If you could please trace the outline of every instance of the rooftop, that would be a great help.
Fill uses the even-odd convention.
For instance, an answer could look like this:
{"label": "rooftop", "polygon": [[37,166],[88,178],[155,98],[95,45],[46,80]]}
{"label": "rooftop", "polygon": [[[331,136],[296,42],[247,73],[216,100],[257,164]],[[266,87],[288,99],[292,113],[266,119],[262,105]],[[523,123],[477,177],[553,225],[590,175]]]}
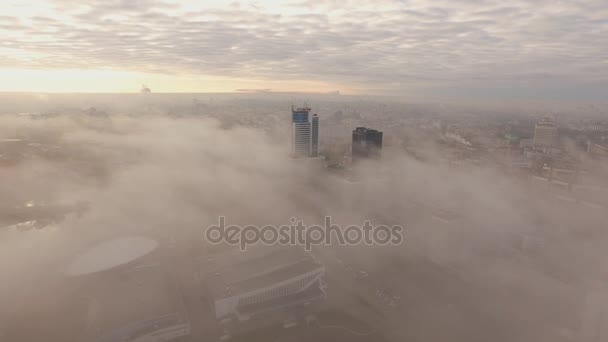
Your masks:
{"label": "rooftop", "polygon": [[292,107],[292,111],[295,112],[305,112],[307,113],[311,111],[311,108],[309,107],[299,107],[294,109],[294,107]]}
{"label": "rooftop", "polygon": [[258,288],[262,288],[273,284],[322,267],[315,259],[298,246],[277,246],[258,245],[249,247],[244,252],[235,247],[215,255],[212,260],[213,266],[207,277],[207,283],[215,298],[222,298],[248,292]]}
{"label": "rooftop", "polygon": [[381,131],[377,131],[379,130],[363,127],[355,127],[357,128],[353,131],[365,133],[378,133]]}
{"label": "rooftop", "polygon": [[557,127],[557,126],[554,120],[550,118],[545,117],[536,124],[537,126],[548,127]]}
{"label": "rooftop", "polygon": [[321,298],[324,296],[323,290],[318,287],[313,286],[307,290],[286,296],[285,297],[275,298],[268,301],[252,304],[239,306],[239,312],[247,314],[252,314],[258,312],[268,311],[274,309],[279,306],[286,307],[295,304],[312,300],[312,299]]}

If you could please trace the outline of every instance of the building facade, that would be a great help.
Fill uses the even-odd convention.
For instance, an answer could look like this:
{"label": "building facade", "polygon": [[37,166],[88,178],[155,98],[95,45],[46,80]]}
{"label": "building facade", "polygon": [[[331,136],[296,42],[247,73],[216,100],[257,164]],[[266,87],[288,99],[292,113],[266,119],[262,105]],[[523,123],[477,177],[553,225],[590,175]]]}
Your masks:
{"label": "building facade", "polygon": [[317,157],[319,153],[319,118],[317,114],[312,115],[312,122],[311,143],[311,157]]}
{"label": "building facade", "polygon": [[292,106],[292,146],[291,150],[292,156],[297,158],[306,157],[317,157],[319,148],[319,118],[317,114],[314,114],[311,121],[309,115],[311,109],[308,107],[303,107],[295,109]]}
{"label": "building facade", "polygon": [[558,137],[558,126],[552,119],[545,117],[535,125],[535,128],[533,142],[533,149],[538,150],[549,150],[557,145]]}
{"label": "building facade", "polygon": [[362,127],[357,127],[352,133],[352,158],[354,163],[357,159],[366,158],[376,158],[380,157],[383,145],[383,132],[373,129]]}
{"label": "building facade", "polygon": [[248,248],[246,253],[232,247],[213,255],[213,262],[206,266],[212,270],[207,277],[207,288],[212,296],[215,315],[224,331],[232,335],[258,329],[263,326],[283,321],[290,313],[311,310],[325,298],[324,266],[298,246],[279,246],[257,245]]}

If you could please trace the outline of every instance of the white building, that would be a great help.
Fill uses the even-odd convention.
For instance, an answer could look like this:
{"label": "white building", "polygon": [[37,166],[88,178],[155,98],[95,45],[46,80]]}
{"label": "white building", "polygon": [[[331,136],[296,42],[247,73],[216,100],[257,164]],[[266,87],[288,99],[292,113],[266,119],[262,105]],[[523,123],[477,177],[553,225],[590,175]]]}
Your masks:
{"label": "white building", "polygon": [[270,317],[277,317],[284,319],[292,308],[296,306],[304,306],[325,298],[325,284],[323,279],[325,272],[325,267],[298,246],[279,246],[257,245],[249,247],[245,252],[240,251],[238,247],[230,247],[212,257],[213,270],[206,276],[208,289],[212,295],[216,318],[224,325],[231,326],[246,326],[248,321],[254,321],[256,327],[263,325],[263,321]]}

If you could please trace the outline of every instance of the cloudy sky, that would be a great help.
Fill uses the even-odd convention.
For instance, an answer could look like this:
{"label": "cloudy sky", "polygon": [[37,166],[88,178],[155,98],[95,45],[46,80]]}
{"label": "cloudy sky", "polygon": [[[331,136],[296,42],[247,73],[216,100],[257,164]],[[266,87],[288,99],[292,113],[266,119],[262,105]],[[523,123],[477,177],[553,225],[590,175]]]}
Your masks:
{"label": "cloudy sky", "polygon": [[596,100],[608,93],[608,2],[604,0],[510,0],[469,1],[465,0],[283,0],[246,1],[190,0],[1,0],[0,12],[0,91],[87,92],[136,92],[145,83],[155,92],[230,92],[239,89],[271,89],[275,91],[327,92],[338,90],[345,94],[385,94],[430,97],[453,96],[476,97]]}

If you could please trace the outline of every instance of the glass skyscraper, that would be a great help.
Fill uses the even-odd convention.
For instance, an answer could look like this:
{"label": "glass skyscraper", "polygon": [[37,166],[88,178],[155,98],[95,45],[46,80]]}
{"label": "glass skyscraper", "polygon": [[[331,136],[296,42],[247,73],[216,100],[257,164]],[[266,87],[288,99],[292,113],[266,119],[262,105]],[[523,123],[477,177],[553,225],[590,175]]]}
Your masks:
{"label": "glass skyscraper", "polygon": [[312,123],[309,119],[310,107],[305,107],[294,109],[292,106],[292,155],[295,157],[314,157],[318,156],[318,150],[319,122],[318,115],[314,114],[312,117]]}
{"label": "glass skyscraper", "polygon": [[363,127],[357,127],[352,133],[352,155],[353,161],[362,158],[378,158],[381,154],[383,143],[383,133],[380,131]]}
{"label": "glass skyscraper", "polygon": [[317,114],[312,115],[312,122],[311,143],[311,157],[316,157],[318,156],[319,148],[319,118]]}

